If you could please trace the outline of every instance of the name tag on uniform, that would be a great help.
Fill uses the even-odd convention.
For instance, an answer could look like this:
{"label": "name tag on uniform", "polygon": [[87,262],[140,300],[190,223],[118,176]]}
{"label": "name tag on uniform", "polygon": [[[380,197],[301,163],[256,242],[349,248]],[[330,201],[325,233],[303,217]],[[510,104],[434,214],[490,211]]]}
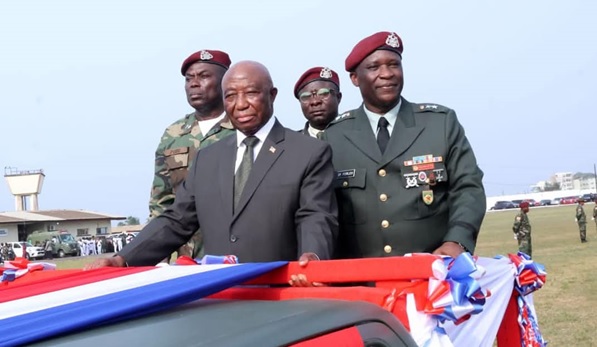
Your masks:
{"label": "name tag on uniform", "polygon": [[356,170],[354,169],[348,169],[350,170],[345,170],[337,171],[336,174],[336,178],[338,179],[351,178],[355,177]]}

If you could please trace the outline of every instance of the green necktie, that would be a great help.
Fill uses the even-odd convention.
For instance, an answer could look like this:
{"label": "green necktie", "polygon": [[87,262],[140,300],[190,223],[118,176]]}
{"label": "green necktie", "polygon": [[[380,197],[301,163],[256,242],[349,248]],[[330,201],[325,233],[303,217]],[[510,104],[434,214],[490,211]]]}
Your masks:
{"label": "green necktie", "polygon": [[252,166],[253,166],[254,150],[255,145],[259,142],[258,138],[254,136],[247,136],[243,141],[246,147],[243,155],[241,163],[239,167],[236,172],[234,182],[234,210],[236,210],[239,201],[249,176]]}

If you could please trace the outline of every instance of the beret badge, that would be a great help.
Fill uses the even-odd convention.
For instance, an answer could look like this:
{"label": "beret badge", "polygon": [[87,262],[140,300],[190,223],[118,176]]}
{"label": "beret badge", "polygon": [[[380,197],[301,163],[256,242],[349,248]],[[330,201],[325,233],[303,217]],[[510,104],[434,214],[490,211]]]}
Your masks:
{"label": "beret badge", "polygon": [[321,78],[330,79],[333,77],[332,72],[330,68],[326,67],[325,67],[321,69],[320,76]]}
{"label": "beret badge", "polygon": [[394,33],[390,33],[387,37],[385,42],[386,44],[387,45],[395,48],[399,48],[400,46],[400,42],[398,36]]}
{"label": "beret badge", "polygon": [[209,60],[213,59],[213,55],[209,52],[205,50],[202,50],[200,54],[200,60]]}

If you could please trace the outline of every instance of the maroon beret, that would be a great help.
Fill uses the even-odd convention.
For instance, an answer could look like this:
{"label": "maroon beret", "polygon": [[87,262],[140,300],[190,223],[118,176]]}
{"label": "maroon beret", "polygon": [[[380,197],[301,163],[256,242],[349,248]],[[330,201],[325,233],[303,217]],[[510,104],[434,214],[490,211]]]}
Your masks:
{"label": "maroon beret", "polygon": [[361,62],[369,55],[373,52],[380,49],[393,51],[402,57],[403,47],[402,40],[396,33],[383,31],[385,32],[379,32],[365,38],[356,44],[348,56],[345,61],[345,69],[349,72],[353,71],[358,65]]}
{"label": "maroon beret", "polygon": [[183,76],[184,76],[188,68],[193,64],[199,61],[202,62],[216,64],[228,69],[231,64],[231,61],[227,53],[217,50],[202,50],[192,54],[187,58],[184,61],[181,68],[181,72]]}
{"label": "maroon beret", "polygon": [[530,202],[524,201],[520,203],[519,206],[521,208],[525,208],[529,207],[530,204],[528,203]]}
{"label": "maroon beret", "polygon": [[296,83],[294,89],[294,94],[297,99],[298,97],[298,92],[306,85],[311,82],[316,81],[328,81],[334,83],[340,90],[339,83],[340,85],[338,73],[327,67],[313,67],[302,74],[298,81]]}

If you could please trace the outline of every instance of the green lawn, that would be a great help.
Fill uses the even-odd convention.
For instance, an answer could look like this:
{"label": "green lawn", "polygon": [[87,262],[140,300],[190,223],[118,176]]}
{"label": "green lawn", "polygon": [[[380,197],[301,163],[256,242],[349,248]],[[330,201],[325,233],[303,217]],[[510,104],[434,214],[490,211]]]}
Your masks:
{"label": "green lawn", "polygon": [[[584,208],[587,215],[587,235],[588,243],[581,244],[578,227],[575,221],[575,205],[570,205],[542,208],[531,208],[529,214],[532,230],[533,260],[546,266],[547,282],[544,287],[534,294],[535,304],[541,330],[550,346],[597,346],[597,319],[591,315],[592,310],[597,308],[597,272],[595,268],[597,261],[597,232],[595,222],[591,220],[593,204],[585,204]],[[517,211],[497,211],[486,214],[479,238],[476,253],[480,256],[489,257],[500,254],[517,252],[517,244],[511,229]]]}
{"label": "green lawn", "polygon": [[[535,294],[535,304],[542,332],[551,347],[568,346],[597,346],[597,319],[591,315],[592,310],[597,308],[597,272],[594,267],[597,262],[597,232],[595,224],[590,218],[594,204],[585,204],[585,211],[588,217],[587,231],[588,243],[581,244],[577,225],[575,221],[575,205],[540,208],[532,208],[529,214],[532,230],[533,257],[535,261],[544,264],[548,273],[546,285]],[[499,254],[504,255],[517,252],[517,244],[511,229],[517,210],[489,212],[484,221],[477,245],[476,254],[485,257],[492,257]],[[60,269],[80,268],[92,259],[91,258],[61,259],[56,261]]]}

